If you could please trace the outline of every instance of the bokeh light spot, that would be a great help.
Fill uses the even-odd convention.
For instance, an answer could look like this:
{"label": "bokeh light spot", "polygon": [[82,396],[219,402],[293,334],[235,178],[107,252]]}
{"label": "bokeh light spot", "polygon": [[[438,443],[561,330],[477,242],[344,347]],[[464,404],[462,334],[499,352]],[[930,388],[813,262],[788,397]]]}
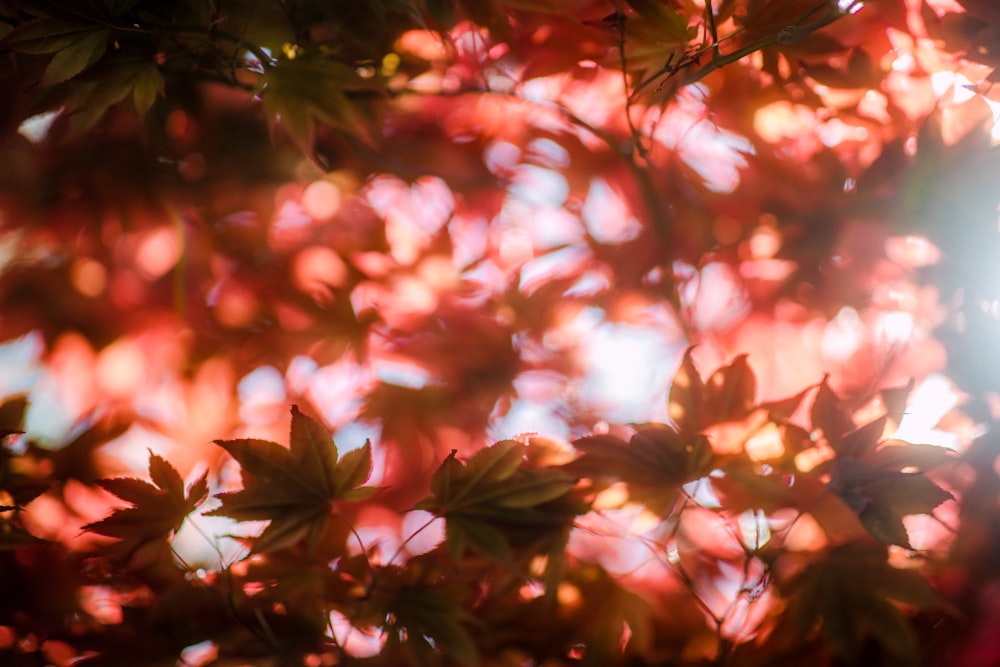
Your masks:
{"label": "bokeh light spot", "polygon": [[323,180],[319,180],[310,184],[303,193],[301,202],[305,212],[315,220],[320,221],[327,221],[333,218],[340,209],[342,198],[340,189],[333,183]]}

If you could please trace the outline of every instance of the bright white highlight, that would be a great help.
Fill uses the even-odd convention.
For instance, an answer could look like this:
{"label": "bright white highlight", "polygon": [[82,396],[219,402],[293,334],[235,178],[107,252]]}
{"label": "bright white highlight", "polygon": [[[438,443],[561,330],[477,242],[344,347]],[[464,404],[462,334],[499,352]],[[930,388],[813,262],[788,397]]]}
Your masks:
{"label": "bright white highlight", "polygon": [[37,144],[43,142],[47,137],[52,125],[62,112],[61,108],[58,110],[47,112],[33,116],[23,121],[18,128],[18,133],[27,139],[32,143]]}
{"label": "bright white highlight", "polygon": [[919,384],[910,395],[905,412],[894,438],[917,444],[931,444],[954,449],[959,444],[957,435],[934,428],[946,414],[958,404],[959,395],[951,381],[941,374],[932,374]]}

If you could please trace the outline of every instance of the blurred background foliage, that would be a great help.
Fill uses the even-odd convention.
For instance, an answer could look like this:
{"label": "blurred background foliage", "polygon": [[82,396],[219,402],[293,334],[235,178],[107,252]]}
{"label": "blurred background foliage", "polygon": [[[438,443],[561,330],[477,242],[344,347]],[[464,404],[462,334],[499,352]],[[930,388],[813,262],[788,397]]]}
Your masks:
{"label": "blurred background foliage", "polygon": [[[150,451],[170,462],[188,483],[207,473],[211,494],[238,489],[240,467],[210,441],[255,438],[286,443],[289,405],[298,404],[350,451],[371,440],[372,484],[386,489],[349,513],[364,544],[380,544],[390,588],[428,587],[442,597],[424,629],[463,656],[496,651],[489,664],[612,664],[622,643],[627,664],[790,664],[781,660],[916,661],[915,646],[941,664],[992,664],[1000,658],[987,630],[998,616],[994,421],[1000,414],[1000,275],[997,270],[1000,13],[989,0],[334,0],[0,1],[0,384],[4,453],[5,571],[16,579],[0,617],[0,647],[21,664],[67,664],[82,652],[136,646],[167,665],[217,627],[201,594],[187,588],[162,609],[172,551],[150,552],[139,584],[104,571],[92,554],[104,542],[80,533],[118,502],[96,480],[153,474]],[[442,460],[469,466],[486,444],[530,433],[522,480],[574,450],[581,457],[567,469],[593,482],[582,503],[624,487],[614,528],[573,527],[565,578],[580,595],[601,594],[613,608],[607,628],[567,603],[552,621],[552,644],[533,646],[523,627],[510,658],[500,637],[449,633],[468,608],[497,628],[517,614],[549,614],[500,597],[475,604],[440,582],[440,563],[404,540],[421,525],[400,514],[425,497]],[[762,467],[817,476],[851,512],[816,511],[820,527],[864,525],[876,545],[800,533],[778,596],[737,623],[732,614],[770,590],[757,549],[729,553],[720,544],[689,542],[697,567],[668,551],[684,528],[677,497],[702,521],[721,521],[721,544],[755,521],[779,530],[781,511],[808,500],[731,489],[720,508],[687,486],[718,472],[749,484]],[[868,462],[837,467],[754,455],[755,436],[719,426],[750,420],[754,407],[770,415],[758,428],[789,452],[808,452],[887,412],[878,436],[955,451],[920,502],[870,490]],[[227,516],[198,515],[201,533],[184,528],[170,545],[184,571],[228,574],[247,546]],[[831,596],[853,560],[921,576],[857,603],[873,616],[844,619],[840,607],[803,607],[803,598]],[[689,381],[746,354],[729,369],[747,410],[709,398],[697,427],[672,410],[667,391],[677,371]],[[603,468],[647,465],[619,458],[627,444],[667,451],[664,489],[642,478],[604,479]],[[155,614],[199,609],[196,631],[147,647],[148,629],[174,623]],[[651,590],[621,583],[651,555],[644,539],[666,548]],[[694,463],[653,422],[709,434]],[[280,559],[254,557],[258,575],[236,572],[246,587],[285,576]],[[403,625],[389,632],[415,662],[440,658],[434,643],[415,647]],[[635,537],[629,551],[580,537],[590,530]],[[927,602],[922,576],[930,577],[947,612],[909,613]],[[564,498],[547,510],[567,532],[579,506]],[[631,645],[619,633],[622,618],[637,638],[645,622],[661,633]],[[821,426],[824,400],[841,412],[844,429]],[[470,541],[516,539],[503,526],[461,538]],[[891,474],[923,473],[943,462],[928,456]],[[581,628],[600,640],[573,655]],[[291,653],[327,658],[309,639]],[[285,621],[290,638],[314,635],[275,611]],[[426,502],[456,529],[455,510]],[[654,519],[627,514],[645,504],[662,514]],[[213,639],[216,652],[227,650],[228,626]],[[641,612],[668,600],[679,612]],[[350,577],[368,576],[351,560]]]}

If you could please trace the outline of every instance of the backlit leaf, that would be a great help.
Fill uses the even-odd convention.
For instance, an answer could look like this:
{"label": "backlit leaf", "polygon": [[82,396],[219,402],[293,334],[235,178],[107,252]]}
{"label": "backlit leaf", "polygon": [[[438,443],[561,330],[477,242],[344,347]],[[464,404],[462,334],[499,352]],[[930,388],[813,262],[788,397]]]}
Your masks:
{"label": "backlit leaf", "polygon": [[243,490],[217,494],[223,505],[206,514],[225,516],[241,521],[270,520],[269,526],[253,541],[251,553],[264,553],[284,548],[304,539],[310,549],[316,548],[321,540],[334,511],[336,502],[358,502],[375,493],[378,489],[362,486],[371,474],[371,451],[369,443],[339,459],[336,446],[328,430],[293,406],[292,411],[289,449],[270,441],[247,439],[215,442],[242,465]]}
{"label": "backlit leaf", "polygon": [[16,52],[35,55],[53,54],[69,47],[80,40],[88,34],[95,32],[95,26],[91,24],[72,22],[60,19],[40,18],[27,21],[18,26],[1,41],[0,45]]}
{"label": "backlit leaf", "polygon": [[164,94],[165,82],[162,74],[155,63],[151,62],[137,70],[132,93],[132,102],[138,118],[143,119],[158,97]]}
{"label": "backlit leaf", "polygon": [[747,355],[739,355],[730,364],[715,371],[704,385],[705,399],[703,414],[714,423],[743,419],[755,408],[756,378],[747,361]]}
{"label": "backlit leaf", "polygon": [[831,446],[837,453],[839,457],[865,458],[874,451],[884,432],[887,419],[887,414],[876,419],[839,438],[828,438]]}
{"label": "backlit leaf", "polygon": [[833,441],[854,428],[851,420],[843,411],[840,400],[829,386],[825,377],[818,389],[810,414],[812,428],[821,430],[828,441]]}
{"label": "backlit leaf", "polygon": [[294,460],[293,466],[303,475],[303,481],[321,495],[329,496],[333,491],[333,478],[335,477],[338,458],[338,451],[329,431],[318,422],[301,413],[297,406],[292,406],[292,414],[290,432],[290,459]]}
{"label": "backlit leaf", "polygon": [[899,424],[903,417],[908,397],[911,394],[915,384],[915,380],[911,378],[905,386],[884,389],[880,392],[882,400],[885,405],[886,413],[896,424]]}
{"label": "backlit leaf", "polygon": [[832,471],[829,486],[856,514],[868,531],[883,543],[900,545],[909,548],[910,544],[902,519],[905,515],[929,513],[940,504],[952,498],[951,494],[945,491],[921,473],[906,473],[880,469],[862,460],[847,458],[837,461]]}
{"label": "backlit leaf", "polygon": [[46,69],[41,82],[41,86],[49,86],[63,82],[76,76],[99,60],[106,50],[110,33],[108,29],[98,29],[86,32],[77,40],[56,52]]}
{"label": "backlit leaf", "polygon": [[364,139],[367,134],[366,123],[346,93],[361,90],[378,90],[375,83],[360,78],[354,68],[318,53],[298,55],[291,49],[292,57],[283,58],[266,71],[260,82],[261,99],[271,128],[280,125],[290,138],[307,153],[312,154],[318,124],[325,124],[338,129],[348,129]]}
{"label": "backlit leaf", "polygon": [[668,395],[668,414],[681,432],[697,432],[701,426],[701,406],[703,401],[704,385],[692,359],[693,348],[688,348],[683,355],[680,366],[673,378]]}
{"label": "backlit leaf", "polygon": [[906,443],[902,441],[889,441],[868,457],[866,461],[879,468],[898,471],[908,468],[923,472],[934,468],[945,463],[956,459],[954,452],[947,448],[935,445]]}
{"label": "backlit leaf", "polygon": [[569,472],[597,481],[625,482],[631,499],[645,504],[654,512],[668,512],[682,485],[700,478],[709,472],[714,458],[710,444],[704,436],[684,437],[667,426],[650,426],[639,431],[627,442],[614,436],[602,435],[585,437],[572,443],[582,454],[581,458],[564,466]]}
{"label": "backlit leaf", "polygon": [[132,507],[115,510],[105,519],[85,525],[83,529],[102,535],[140,544],[161,539],[178,530],[185,518],[203,502],[207,494],[207,473],[190,485],[186,493],[179,473],[166,460],[150,451],[149,460],[149,474],[153,484],[132,478],[116,478],[96,481],[98,485],[132,505]]}
{"label": "backlit leaf", "polygon": [[432,495],[416,504],[415,509],[428,510],[445,519],[446,541],[449,550],[457,559],[467,548],[481,554],[501,560],[509,560],[513,540],[524,543],[533,542],[533,535],[552,537],[554,529],[570,525],[575,515],[586,509],[577,504],[564,502],[574,485],[574,479],[564,471],[556,468],[534,468],[526,466],[524,455],[526,447],[517,441],[506,440],[479,451],[464,465],[452,452],[436,471],[431,483]]}
{"label": "backlit leaf", "polygon": [[[785,587],[791,600],[775,636],[797,642],[818,626],[821,636],[837,654],[849,662],[856,661],[864,641],[869,638],[877,642],[889,655],[907,662],[916,662],[918,643],[914,627],[890,599],[926,607],[937,605],[937,600],[928,590],[925,581],[922,585],[913,579],[921,579],[916,573],[905,573],[889,565],[885,549],[866,544],[850,543],[834,549],[808,566]],[[912,595],[900,589],[900,584],[905,582],[904,589],[912,584],[919,593]]]}

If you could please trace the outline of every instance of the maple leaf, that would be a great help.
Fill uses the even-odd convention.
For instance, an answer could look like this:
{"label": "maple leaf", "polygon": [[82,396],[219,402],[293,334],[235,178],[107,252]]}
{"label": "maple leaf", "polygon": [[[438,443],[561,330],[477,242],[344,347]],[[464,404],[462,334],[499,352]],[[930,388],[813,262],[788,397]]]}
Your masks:
{"label": "maple leaf", "polygon": [[226,516],[241,521],[270,520],[270,524],[253,542],[251,553],[269,552],[288,546],[306,536],[310,549],[315,548],[322,536],[336,501],[354,502],[364,500],[381,489],[363,486],[370,476],[372,463],[370,443],[339,457],[337,448],[329,432],[319,423],[301,413],[296,405],[291,411],[290,446],[286,448],[277,443],[260,439],[216,440],[242,467],[243,490],[215,495],[223,504],[206,515]]}
{"label": "maple leaf", "polygon": [[512,542],[527,543],[542,535],[552,535],[569,526],[574,516],[586,510],[569,501],[568,495],[574,484],[573,478],[564,471],[553,468],[523,468],[525,445],[512,440],[505,440],[478,451],[466,464],[458,460],[454,450],[439,467],[431,481],[432,496],[420,501],[414,508],[429,511],[445,519],[445,544],[453,557],[458,558],[468,549],[502,561],[509,561],[512,556]]}
{"label": "maple leaf", "polygon": [[[386,643],[381,654],[388,659],[386,664],[412,664],[427,665],[442,664],[442,656],[449,658],[444,664],[458,664],[472,667],[482,663],[473,629],[482,630],[483,626],[469,610],[475,600],[476,591],[466,579],[450,577],[439,560],[428,555],[414,557],[403,569],[397,566],[382,566],[372,573],[373,586],[355,613],[360,622],[371,621],[383,625]],[[397,654],[402,659],[399,663],[391,661]]]}
{"label": "maple leaf", "polygon": [[866,637],[873,639],[889,654],[909,664],[917,662],[919,644],[913,626],[892,600],[919,608],[939,607],[943,602],[919,573],[895,568],[888,563],[886,549],[870,544],[848,543],[832,550],[819,560],[809,565],[784,587],[790,602],[775,633],[775,641],[799,642],[819,625],[819,633],[835,652],[854,665]]}
{"label": "maple leaf", "polygon": [[186,517],[204,501],[208,492],[207,473],[189,485],[185,491],[183,480],[177,470],[166,460],[150,451],[149,462],[149,475],[153,484],[134,478],[119,478],[96,480],[99,486],[132,505],[132,507],[117,509],[104,519],[83,526],[84,530],[130,542],[140,544],[161,539],[178,530]]}
{"label": "maple leaf", "polygon": [[743,419],[751,413],[756,405],[756,379],[745,355],[738,356],[729,364],[716,370],[706,382],[702,380],[694,364],[692,356],[693,348],[688,348],[672,381],[668,397],[668,412],[680,433],[693,435],[714,424]]}
{"label": "maple leaf", "polygon": [[955,497],[922,474],[881,469],[865,461],[851,458],[844,458],[835,464],[828,487],[841,498],[856,514],[870,534],[885,543],[911,548],[902,517],[913,514],[929,514],[940,504]]}
{"label": "maple leaf", "polygon": [[710,444],[703,435],[685,436],[664,425],[652,424],[640,429],[627,441],[610,434],[588,436],[573,442],[573,446],[584,455],[567,465],[566,470],[601,483],[607,481],[621,481],[628,485],[630,499],[644,503],[653,513],[668,514],[682,486],[686,483],[701,478],[711,470],[714,459]]}
{"label": "maple leaf", "polygon": [[955,497],[921,472],[947,461],[951,456],[947,449],[926,445],[884,442],[881,437],[890,418],[897,419],[901,416],[906,397],[913,385],[887,392],[889,413],[847,432],[850,422],[839,400],[824,380],[812,408],[813,426],[822,430],[836,456],[815,469],[821,473],[829,471],[828,488],[852,510],[870,534],[883,543],[912,548],[902,518],[914,514],[929,514],[940,504]]}

